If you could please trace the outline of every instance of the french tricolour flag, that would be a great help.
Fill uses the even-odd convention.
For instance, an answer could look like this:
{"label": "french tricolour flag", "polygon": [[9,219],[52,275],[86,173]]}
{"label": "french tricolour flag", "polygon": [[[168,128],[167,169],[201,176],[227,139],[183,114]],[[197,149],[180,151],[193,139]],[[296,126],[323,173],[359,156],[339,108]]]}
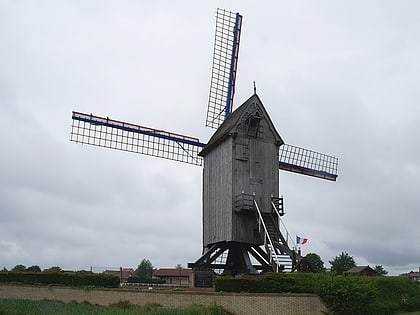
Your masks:
{"label": "french tricolour flag", "polygon": [[296,244],[300,244],[302,245],[306,244],[308,240],[307,238],[303,238],[299,236],[296,236]]}

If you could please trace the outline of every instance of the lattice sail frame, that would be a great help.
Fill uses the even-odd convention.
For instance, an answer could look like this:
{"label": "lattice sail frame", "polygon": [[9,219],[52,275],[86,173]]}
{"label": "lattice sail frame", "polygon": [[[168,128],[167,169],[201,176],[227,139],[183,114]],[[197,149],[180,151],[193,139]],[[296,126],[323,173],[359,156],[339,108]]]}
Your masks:
{"label": "lattice sail frame", "polygon": [[[201,142],[196,138],[116,120],[84,113],[73,111],[70,140],[77,143],[85,144],[119,150],[148,155],[195,165],[199,166],[203,166],[203,158],[197,154],[203,149],[206,144]],[[338,158],[310,150],[287,144],[280,146],[279,155],[279,168],[288,171],[307,175],[324,179],[335,181],[337,177],[338,162]]]}
{"label": "lattice sail frame", "polygon": [[279,168],[288,171],[307,175],[329,180],[336,181],[337,177],[338,162],[338,158],[321,153],[288,144],[285,144],[280,147],[279,154]]}
{"label": "lattice sail frame", "polygon": [[77,143],[85,144],[153,156],[200,166],[203,164],[203,158],[197,155],[205,145],[196,138],[146,127],[134,124],[111,119],[73,111],[72,116],[71,135],[70,140]]}
{"label": "lattice sail frame", "polygon": [[214,46],[213,62],[209,98],[206,120],[206,126],[217,129],[232,110],[235,87],[241,28],[242,22],[242,17],[239,13],[235,13],[218,8],[216,14],[216,26]]}

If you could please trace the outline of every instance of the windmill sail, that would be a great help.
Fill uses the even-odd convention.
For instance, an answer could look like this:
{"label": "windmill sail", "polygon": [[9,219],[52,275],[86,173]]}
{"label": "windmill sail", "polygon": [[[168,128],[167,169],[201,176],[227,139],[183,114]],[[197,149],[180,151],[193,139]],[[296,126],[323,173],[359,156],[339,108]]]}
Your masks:
{"label": "windmill sail", "polygon": [[279,167],[280,169],[293,172],[333,181],[336,181],[337,176],[338,158],[321,153],[310,150],[287,144],[285,144],[279,147]]}
{"label": "windmill sail", "polygon": [[289,235],[280,218],[284,215],[283,200],[278,194],[279,173],[277,169],[277,162],[280,169],[333,181],[337,178],[338,159],[328,155],[286,144],[276,130],[254,88],[254,94],[232,114],[242,20],[242,15],[217,8],[213,63],[208,106],[206,120],[206,126],[218,129],[206,145],[196,138],[98,116],[73,111],[70,140],[74,142],[141,154],[203,166],[203,243],[204,253],[195,263],[189,264],[201,278],[211,279],[205,285],[195,281],[197,286],[212,286],[213,272],[208,268],[221,269],[234,275],[238,273],[249,274],[265,271],[281,271],[289,263],[291,272],[298,267],[301,260],[300,254],[288,246]]}
{"label": "windmill sail", "polygon": [[77,143],[86,144],[153,156],[177,161],[200,166],[202,165],[202,158],[197,154],[205,145],[196,138],[155,129],[111,119],[73,111],[72,115],[71,140]]}
{"label": "windmill sail", "polygon": [[231,114],[235,89],[235,85],[239,47],[242,20],[242,16],[238,13],[235,13],[221,9],[217,9],[216,18],[216,26],[214,47],[212,71],[208,106],[206,120],[206,126],[217,129],[228,115]]}

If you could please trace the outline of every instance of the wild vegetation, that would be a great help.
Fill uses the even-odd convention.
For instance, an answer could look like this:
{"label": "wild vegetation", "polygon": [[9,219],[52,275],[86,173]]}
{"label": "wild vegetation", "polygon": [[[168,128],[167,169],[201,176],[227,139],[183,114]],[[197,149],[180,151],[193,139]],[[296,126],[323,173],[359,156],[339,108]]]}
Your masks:
{"label": "wild vegetation", "polygon": [[38,301],[26,300],[4,299],[0,299],[0,315],[19,315],[23,314],[40,315],[54,315],[58,314],[73,315],[87,314],[92,315],[232,315],[234,314],[216,305],[207,306],[195,305],[183,308],[164,308],[157,304],[151,304],[143,306],[132,305],[127,301],[122,301],[109,307],[105,307],[96,305],[92,305],[88,303],[79,304],[75,303],[65,303],[54,301]]}
{"label": "wild vegetation", "polygon": [[258,277],[245,277],[235,278],[227,276],[216,279],[216,290],[228,292],[286,293],[311,293],[319,295],[326,304],[332,314],[349,315],[361,314],[366,315],[380,315],[395,314],[399,312],[420,310],[420,286],[406,278],[400,277],[380,277],[346,276],[333,273],[301,273],[268,273]]}

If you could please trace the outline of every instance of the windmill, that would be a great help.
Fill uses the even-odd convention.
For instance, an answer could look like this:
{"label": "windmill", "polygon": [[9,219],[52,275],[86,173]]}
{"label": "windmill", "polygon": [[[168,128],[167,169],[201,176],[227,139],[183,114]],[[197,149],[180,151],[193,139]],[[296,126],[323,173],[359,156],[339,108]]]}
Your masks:
{"label": "windmill", "polygon": [[221,269],[232,274],[242,273],[251,274],[267,271],[295,270],[302,258],[285,227],[282,220],[284,214],[283,199],[279,194],[279,169],[332,181],[336,181],[337,175],[338,158],[284,143],[255,89],[250,98],[233,111],[233,105],[242,19],[240,14],[217,8],[212,74],[205,126],[217,129],[207,143],[202,142],[197,138],[99,116],[73,111],[70,140],[79,143],[142,154],[186,163],[203,167],[203,249],[202,256],[188,266],[196,270]]}

